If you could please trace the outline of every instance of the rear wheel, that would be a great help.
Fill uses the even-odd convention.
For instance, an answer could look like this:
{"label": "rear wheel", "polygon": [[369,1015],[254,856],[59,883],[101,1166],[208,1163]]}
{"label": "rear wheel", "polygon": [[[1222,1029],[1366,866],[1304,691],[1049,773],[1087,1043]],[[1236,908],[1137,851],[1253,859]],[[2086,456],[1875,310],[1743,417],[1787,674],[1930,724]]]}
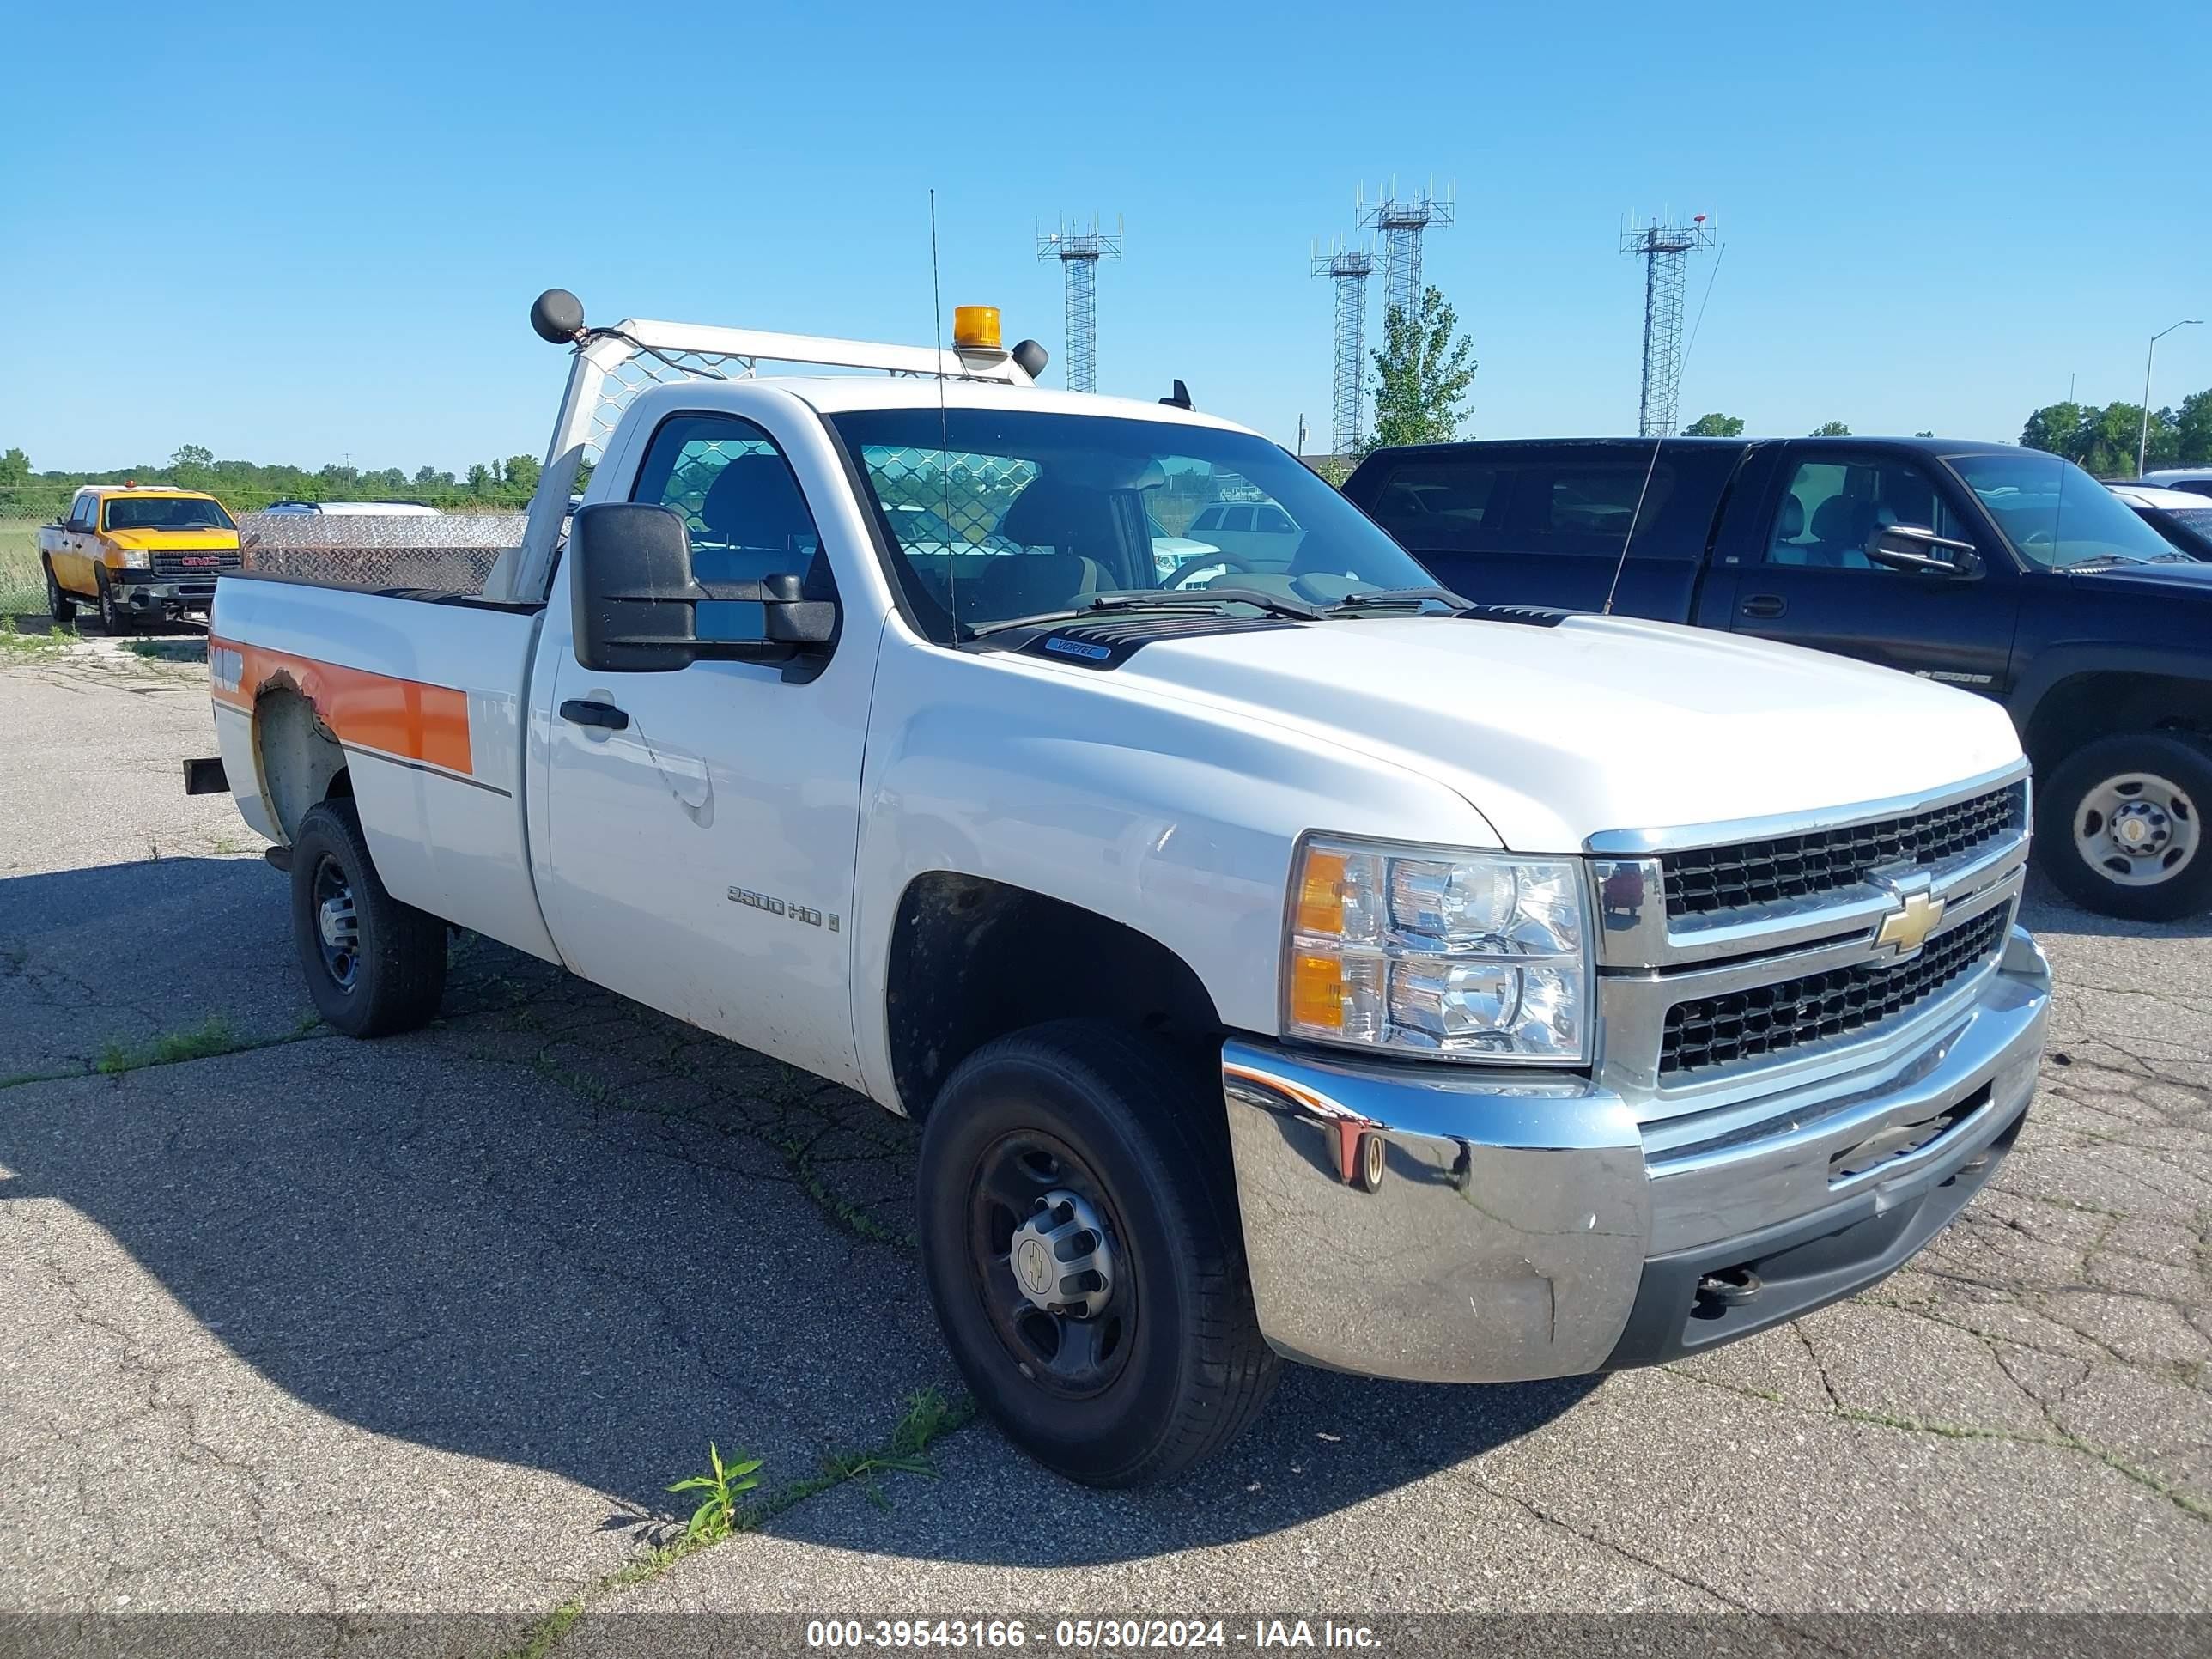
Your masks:
{"label": "rear wheel", "polygon": [[50,560],[41,559],[48,612],[57,625],[70,625],[75,621],[77,608],[76,601],[61,589],[54,574]]}
{"label": "rear wheel", "polygon": [[2045,870],[2070,898],[2095,911],[2133,920],[2171,921],[2212,908],[2212,841],[2203,816],[2212,808],[2212,755],[2198,739],[2163,732],[2118,735],[2091,742],[2063,762],[2039,791],[2037,849]]}
{"label": "rear wheel", "polygon": [[1279,1364],[1260,1334],[1244,1265],[1220,1103],[1160,1050],[1103,1025],[1073,1021],[1033,1028],[979,1048],[948,1079],[925,1125],[920,1158],[924,1273],[951,1352],[981,1405],[1021,1449],[1058,1473],[1093,1486],[1132,1486],[1168,1477],[1211,1453],[1245,1427],[1270,1392]]}
{"label": "rear wheel", "polygon": [[419,1028],[436,1015],[447,969],[445,923],[391,896],[372,864],[353,802],[341,799],[322,802],[305,813],[291,849],[290,872],[295,938],[304,974],[319,1012],[326,1024],[351,1036],[374,1037]]}
{"label": "rear wheel", "polygon": [[95,574],[98,613],[102,631],[111,636],[119,636],[131,630],[125,613],[115,599],[113,587],[104,568],[96,568]]}

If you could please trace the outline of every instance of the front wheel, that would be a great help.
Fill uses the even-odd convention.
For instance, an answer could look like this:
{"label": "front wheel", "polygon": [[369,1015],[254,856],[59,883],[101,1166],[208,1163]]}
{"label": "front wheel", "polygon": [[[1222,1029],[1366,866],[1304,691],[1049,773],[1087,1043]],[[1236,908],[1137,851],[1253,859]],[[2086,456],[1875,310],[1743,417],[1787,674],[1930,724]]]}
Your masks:
{"label": "front wheel", "polygon": [[113,587],[104,568],[94,571],[99,618],[102,632],[110,636],[119,636],[130,631],[130,624],[123,610],[116,602]]}
{"label": "front wheel", "polygon": [[2203,817],[2212,806],[2212,756],[2201,741],[2168,732],[2121,734],[2093,741],[2065,759],[2038,792],[2037,852],[2048,874],[2069,897],[2094,911],[2132,920],[2172,921],[2212,908],[2212,852]]}
{"label": "front wheel", "polygon": [[1095,1486],[1134,1486],[1172,1475],[1227,1443],[1251,1420],[1270,1391],[1279,1364],[1259,1332],[1244,1262],[1219,1101],[1160,1050],[1102,1024],[1070,1021],[1033,1028],[988,1043],[957,1067],[929,1112],[919,1156],[924,1274],[951,1352],[980,1404],[1019,1447],[1057,1473]]}
{"label": "front wheel", "polygon": [[301,965],[319,1013],[333,1029],[356,1037],[375,1037],[419,1028],[436,1016],[447,970],[445,923],[391,896],[374,870],[353,802],[342,799],[322,802],[304,814],[292,845],[290,871],[295,937]]}
{"label": "front wheel", "polygon": [[76,614],[76,602],[59,587],[50,561],[41,560],[48,611],[55,624],[65,626],[73,623]]}

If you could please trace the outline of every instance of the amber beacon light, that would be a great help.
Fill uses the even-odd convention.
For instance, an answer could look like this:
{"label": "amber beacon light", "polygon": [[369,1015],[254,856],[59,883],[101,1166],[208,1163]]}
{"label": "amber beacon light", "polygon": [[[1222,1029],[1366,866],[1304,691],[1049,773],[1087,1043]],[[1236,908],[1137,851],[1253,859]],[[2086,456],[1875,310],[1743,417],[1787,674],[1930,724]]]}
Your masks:
{"label": "amber beacon light", "polygon": [[1002,346],[1000,308],[990,306],[961,306],[955,308],[954,338],[956,348],[969,349],[1001,349]]}

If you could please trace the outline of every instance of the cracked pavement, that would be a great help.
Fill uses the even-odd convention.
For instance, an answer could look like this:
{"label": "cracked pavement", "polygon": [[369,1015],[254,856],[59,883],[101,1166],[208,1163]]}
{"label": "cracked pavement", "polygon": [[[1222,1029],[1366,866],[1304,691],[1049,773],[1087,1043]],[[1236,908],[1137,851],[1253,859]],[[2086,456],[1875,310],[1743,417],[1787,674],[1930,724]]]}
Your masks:
{"label": "cracked pavement", "polygon": [[[0,1612],[283,1610],[346,1615],[489,1613],[494,1648],[671,1535],[668,1483],[703,1466],[708,1440],[761,1457],[768,1490],[815,1474],[825,1455],[883,1443],[915,1389],[957,1393],[914,1261],[913,1131],[872,1105],[479,939],[459,942],[443,1019],[419,1035],[359,1045],[313,1028],[289,941],[284,890],[227,799],[183,797],[177,762],[213,748],[196,672],[87,646],[0,671]],[[1093,1493],[1043,1474],[979,1421],[933,1449],[939,1475],[843,1483],[592,1604],[594,1612],[781,1609],[810,1613],[1479,1610],[2212,1610],[2212,922],[2136,928],[2073,911],[2038,888],[2027,914],[2059,975],[2050,1058],[2020,1146],[1966,1212],[1904,1272],[1846,1304],[1671,1368],[1571,1382],[1462,1389],[1376,1383],[1291,1367],[1261,1422],[1223,1456],[1162,1491]],[[102,1075],[100,1058],[213,1020],[237,1052]]]}

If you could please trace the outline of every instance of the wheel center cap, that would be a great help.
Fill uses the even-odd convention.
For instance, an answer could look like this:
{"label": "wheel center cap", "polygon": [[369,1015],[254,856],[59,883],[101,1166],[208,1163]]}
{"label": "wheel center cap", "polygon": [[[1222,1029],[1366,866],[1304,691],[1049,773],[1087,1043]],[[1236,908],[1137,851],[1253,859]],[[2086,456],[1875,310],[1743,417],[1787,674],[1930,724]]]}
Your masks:
{"label": "wheel center cap", "polygon": [[2154,805],[2138,802],[2124,808],[2113,817],[2112,836],[2121,849],[2134,855],[2155,849],[2167,839],[2168,828],[2165,814]]}
{"label": "wheel center cap", "polygon": [[1013,1234],[1009,1250],[1010,1267],[1023,1297],[1041,1311],[1095,1317],[1103,1310],[1111,1297],[1116,1270],[1114,1248],[1102,1219],[1088,1201],[1071,1191],[1057,1190],[1046,1195]]}
{"label": "wheel center cap", "polygon": [[1015,1259],[1016,1272],[1024,1292],[1034,1300],[1047,1297],[1056,1288],[1050,1249],[1041,1239],[1031,1237],[1023,1240]]}
{"label": "wheel center cap", "polygon": [[323,943],[333,950],[349,948],[353,941],[354,928],[350,906],[334,898],[324,901],[319,910],[319,927]]}

